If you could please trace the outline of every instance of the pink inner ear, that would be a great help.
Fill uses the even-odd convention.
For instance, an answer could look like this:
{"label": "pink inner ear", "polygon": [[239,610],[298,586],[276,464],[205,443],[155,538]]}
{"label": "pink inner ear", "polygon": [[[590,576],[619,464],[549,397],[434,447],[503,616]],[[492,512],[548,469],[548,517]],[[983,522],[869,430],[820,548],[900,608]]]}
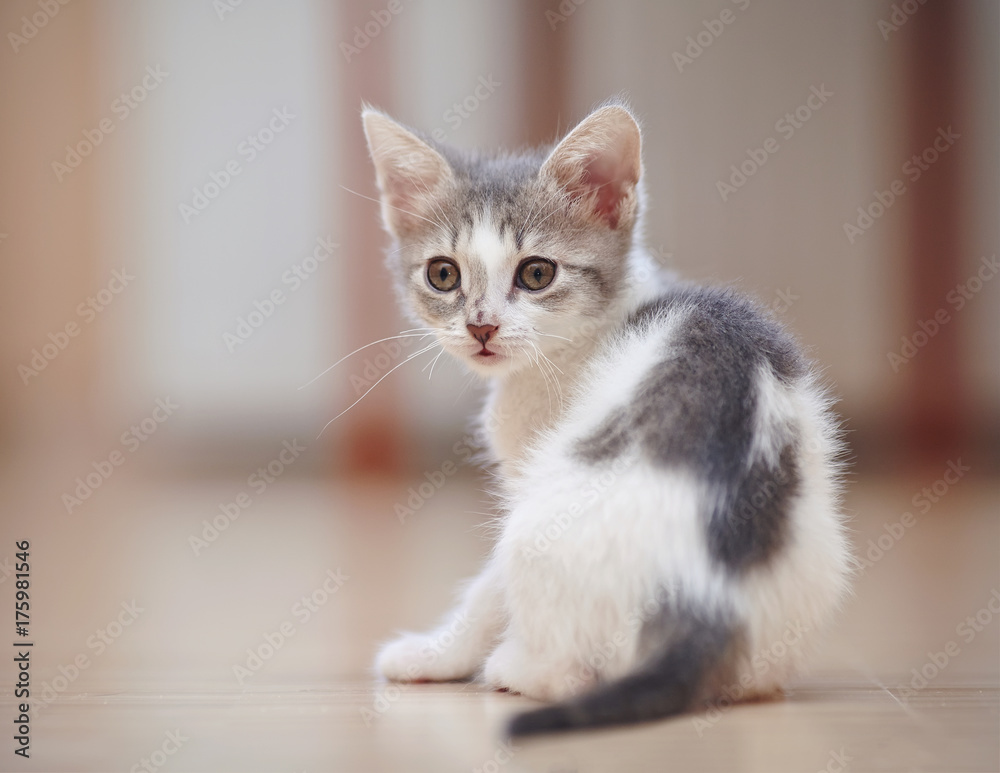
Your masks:
{"label": "pink inner ear", "polygon": [[579,191],[582,196],[593,194],[592,205],[594,213],[605,220],[613,228],[618,226],[619,205],[623,196],[625,179],[627,172],[616,158],[606,155],[598,155],[591,159],[585,168]]}
{"label": "pink inner ear", "polygon": [[387,176],[387,186],[391,195],[400,202],[411,204],[415,204],[421,199],[429,195],[437,186],[440,179],[440,174],[432,168],[422,168],[416,165],[395,165]]}
{"label": "pink inner ear", "polygon": [[418,226],[427,220],[427,200],[433,196],[441,181],[441,171],[428,164],[415,163],[411,157],[409,164],[390,163],[387,167],[383,183],[383,199],[392,209],[386,215],[399,231]]}
{"label": "pink inner ear", "polygon": [[407,210],[411,210],[418,207],[417,201],[420,191],[418,187],[412,180],[404,178],[401,174],[396,173],[387,179],[387,189],[392,205]]}
{"label": "pink inner ear", "polygon": [[614,163],[605,157],[597,157],[585,169],[586,184],[595,192],[594,209],[595,213],[605,219],[612,228],[617,227],[618,215],[618,206],[622,197],[622,182],[620,170],[615,168]]}

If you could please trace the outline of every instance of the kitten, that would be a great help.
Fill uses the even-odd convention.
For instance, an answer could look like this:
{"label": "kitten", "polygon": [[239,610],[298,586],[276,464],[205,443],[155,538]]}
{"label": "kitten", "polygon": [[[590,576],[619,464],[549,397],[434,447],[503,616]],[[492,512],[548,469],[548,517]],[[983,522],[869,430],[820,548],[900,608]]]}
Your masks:
{"label": "kitten", "polygon": [[758,306],[733,292],[686,285],[660,273],[639,241],[643,202],[640,128],[626,105],[612,101],[594,111],[555,146],[517,154],[468,154],[422,137],[371,108],[362,117],[377,176],[384,224],[396,243],[388,261],[409,312],[431,328],[445,350],[493,383],[484,414],[501,476],[502,530],[486,567],[466,588],[461,604],[434,633],[405,635],[382,648],[375,666],[387,679],[403,681],[482,679],[488,685],[556,704],[515,717],[508,730],[515,736],[649,720],[698,709],[709,702],[773,695],[799,666],[810,642],[847,591],[851,561],[838,504],[840,442],[827,397],[792,339]]}

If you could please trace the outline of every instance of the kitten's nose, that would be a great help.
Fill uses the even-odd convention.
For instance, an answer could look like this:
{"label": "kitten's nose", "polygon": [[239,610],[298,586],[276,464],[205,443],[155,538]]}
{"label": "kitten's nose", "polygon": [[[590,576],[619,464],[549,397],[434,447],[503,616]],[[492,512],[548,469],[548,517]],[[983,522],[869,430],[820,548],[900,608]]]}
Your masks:
{"label": "kitten's nose", "polygon": [[471,335],[478,341],[485,346],[493,334],[499,327],[495,325],[478,325],[468,324],[467,327]]}

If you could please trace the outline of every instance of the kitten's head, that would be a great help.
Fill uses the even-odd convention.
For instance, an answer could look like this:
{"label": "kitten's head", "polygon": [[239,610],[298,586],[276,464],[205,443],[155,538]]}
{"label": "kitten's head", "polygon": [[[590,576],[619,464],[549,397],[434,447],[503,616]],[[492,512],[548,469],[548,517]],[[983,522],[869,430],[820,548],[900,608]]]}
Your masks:
{"label": "kitten's head", "polygon": [[409,311],[433,329],[446,350],[482,375],[506,375],[537,361],[539,351],[550,355],[562,347],[579,345],[579,337],[608,314],[627,289],[631,241],[640,213],[640,131],[631,113],[620,104],[609,104],[594,111],[554,147],[507,155],[472,155],[422,138],[376,110],[365,109],[363,122],[381,193],[383,223],[396,241],[389,263]]}

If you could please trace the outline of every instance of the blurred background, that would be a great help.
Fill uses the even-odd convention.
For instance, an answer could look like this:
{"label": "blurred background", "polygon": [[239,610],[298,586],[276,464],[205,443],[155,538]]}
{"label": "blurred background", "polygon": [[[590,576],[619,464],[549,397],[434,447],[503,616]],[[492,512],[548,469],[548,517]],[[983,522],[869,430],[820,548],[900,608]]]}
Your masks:
{"label": "blurred background", "polygon": [[[263,0],[9,0],[0,5],[0,170],[0,455],[3,462],[0,561],[20,538],[34,541],[43,651],[38,678],[51,680],[135,596],[149,610],[119,645],[63,692],[198,679],[242,689],[231,667],[331,570],[349,573],[353,600],[330,606],[321,630],[295,641],[295,659],[275,659],[254,683],[365,673],[376,640],[402,625],[425,626],[446,604],[454,579],[472,571],[488,546],[476,528],[490,508],[467,467],[431,498],[418,488],[454,456],[482,392],[460,369],[442,361],[428,380],[428,355],[403,364],[413,347],[372,346],[323,373],[350,351],[411,326],[398,314],[382,259],[386,246],[358,114],[366,101],[441,140],[465,147],[519,146],[554,141],[602,99],[624,93],[643,124],[648,243],[663,264],[689,278],[742,288],[774,309],[823,367],[847,429],[859,499],[849,499],[859,547],[906,511],[935,506],[928,550],[912,554],[892,584],[903,629],[865,664],[904,674],[938,628],[921,615],[984,603],[997,581],[997,471],[1000,458],[1000,173],[1000,6],[993,0],[869,2],[750,0],[657,3],[598,0],[270,2]],[[955,592],[913,590],[915,578],[959,577]],[[996,675],[988,657],[965,670]],[[972,470],[957,487],[949,463]],[[319,434],[384,375],[376,389]],[[995,653],[995,631],[976,645]],[[885,516],[862,520],[869,504]],[[212,643],[178,633],[195,628]],[[862,593],[859,603],[886,612]]]}
{"label": "blurred background", "polygon": [[[919,12],[894,16],[894,3],[777,2],[653,3],[405,3],[352,3],[108,2],[61,4],[52,19],[36,2],[4,2],[0,27],[9,36],[1,67],[6,119],[0,128],[3,255],[0,422],[7,448],[113,437],[167,394],[182,405],[155,446],[185,466],[232,465],[291,435],[311,435],[356,398],[378,347],[299,390],[344,353],[403,329],[381,261],[386,241],[381,231],[358,113],[363,99],[446,141],[467,147],[550,143],[608,95],[627,94],[644,125],[649,244],[664,263],[688,277],[742,287],[776,309],[827,370],[860,463],[877,467],[972,446],[995,465],[1000,409],[1000,283],[993,283],[998,229],[997,4],[991,0],[919,4]],[[397,372],[321,437],[308,462],[323,471],[399,469],[432,446],[449,447],[476,401],[455,370],[440,367],[430,383],[415,362]],[[105,306],[79,315],[78,307],[110,284],[117,268],[135,278]],[[32,358],[73,321],[80,333],[51,360]],[[287,299],[268,316],[258,310],[275,290]],[[940,309],[950,319],[926,335]]]}

